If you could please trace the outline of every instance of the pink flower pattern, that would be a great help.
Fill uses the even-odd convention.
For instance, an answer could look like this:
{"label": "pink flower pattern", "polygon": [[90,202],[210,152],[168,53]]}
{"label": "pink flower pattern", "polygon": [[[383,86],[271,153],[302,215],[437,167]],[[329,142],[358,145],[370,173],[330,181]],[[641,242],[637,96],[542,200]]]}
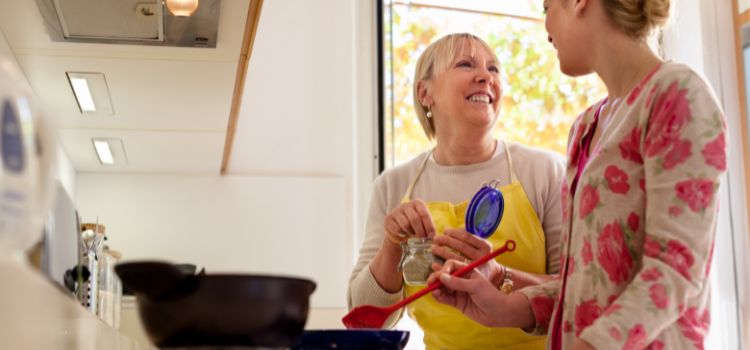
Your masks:
{"label": "pink flower pattern", "polygon": [[573,331],[573,327],[570,321],[565,321],[563,328],[563,331],[567,333],[571,332]]}
{"label": "pink flower pattern", "polygon": [[709,206],[713,200],[714,188],[714,183],[712,180],[700,179],[692,179],[677,183],[675,186],[676,197],[688,204],[688,207],[695,212],[701,211]]}
{"label": "pink flower pattern", "polygon": [[619,329],[614,327],[610,327],[609,331],[608,331],[610,335],[613,339],[618,341],[622,339],[622,335]]}
{"label": "pink flower pattern", "polygon": [[638,231],[639,226],[640,224],[640,220],[637,214],[631,212],[627,219],[628,225],[628,226],[631,230],[632,231]]}
{"label": "pink flower pattern", "polygon": [[628,336],[623,347],[623,350],[638,350],[644,348],[646,344],[647,336],[646,331],[642,324],[637,324],[628,331]]}
{"label": "pink flower pattern", "polygon": [[658,257],[662,250],[662,247],[660,243],[652,238],[648,235],[647,234],[645,238],[644,249],[644,255],[651,257]]}
{"label": "pink flower pattern", "polygon": [[677,206],[670,206],[668,210],[669,215],[672,217],[679,217],[682,213],[683,212],[681,207]]}
{"label": "pink flower pattern", "polygon": [[659,283],[654,283],[649,289],[650,296],[651,300],[655,306],[659,309],[666,309],[669,303],[669,300],[667,296],[666,288],[663,284]]}
{"label": "pink flower pattern", "polygon": [[623,159],[632,161],[638,164],[643,164],[643,159],[640,151],[641,133],[641,128],[636,127],[621,141],[619,145],[620,153]]}
{"label": "pink flower pattern", "polygon": [[581,203],[579,208],[580,212],[579,218],[584,218],[590,214],[596,207],[599,203],[599,194],[597,190],[593,186],[586,184],[582,189]]}
{"label": "pink flower pattern", "polygon": [[593,257],[591,245],[590,241],[588,239],[584,239],[583,247],[582,250],[581,254],[583,261],[584,266],[587,266],[593,259]]}
{"label": "pink flower pattern", "polygon": [[[576,337],[586,340],[608,339],[607,349],[701,349],[710,323],[708,275],[713,246],[718,203],[716,192],[726,167],[726,123],[713,93],[708,91],[706,82],[684,65],[666,61],[650,80],[632,90],[628,98],[632,103],[622,105],[609,120],[606,137],[599,141],[600,154],[592,154],[575,192],[563,191],[566,223],[563,227],[561,261],[579,265],[568,274],[547,284],[521,289],[531,301],[539,330],[556,327],[573,332],[561,332],[562,348],[571,348]],[[592,120],[599,103],[578,118],[572,128],[565,185],[569,187],[576,175],[578,154],[581,134]],[[556,304],[564,279],[565,287],[560,312],[562,320],[561,324],[550,324],[551,311],[539,312]],[[534,301],[536,296],[553,297],[545,302]]]}
{"label": "pink flower pattern", "polygon": [[630,271],[633,265],[633,261],[626,245],[621,227],[619,222],[614,222],[605,226],[597,241],[598,250],[597,257],[599,263],[606,272],[610,281],[615,284],[619,284],[625,282],[630,276]]}
{"label": "pink flower pattern", "polygon": [[653,267],[643,271],[641,274],[641,278],[645,281],[656,281],[658,280],[663,276],[661,272],[658,268],[654,267]]}
{"label": "pink flower pattern", "polygon": [[678,241],[674,240],[670,240],[667,244],[666,248],[666,252],[664,252],[662,257],[665,262],[677,271],[690,282],[691,278],[690,269],[694,262],[694,258],[690,250],[685,245]]}
{"label": "pink flower pattern", "polygon": [[621,169],[614,165],[610,165],[605,171],[605,178],[611,191],[615,193],[623,194],[627,194],[630,187],[628,183],[628,175]]}
{"label": "pink flower pattern", "polygon": [[531,299],[531,307],[536,319],[547,320],[547,324],[548,324],[552,314],[554,307],[555,302],[553,298],[548,296],[544,296],[540,295],[535,297]]}
{"label": "pink flower pattern", "polygon": [[703,349],[703,342],[708,332],[710,324],[710,315],[707,309],[702,310],[702,312],[695,307],[687,308],[678,321],[678,323],[683,335],[692,342],[695,347],[699,349]]}
{"label": "pink flower pattern", "polygon": [[681,130],[687,123],[691,115],[689,103],[686,97],[687,93],[687,89],[680,89],[676,81],[668,87],[667,91],[656,97],[652,108],[651,121],[651,126],[646,136],[645,147],[647,156],[653,156],[661,154],[679,139]]}
{"label": "pink flower pattern", "polygon": [[691,147],[691,142],[684,140],[678,140],[673,143],[671,150],[666,154],[663,165],[664,169],[667,170],[671,169],[680,164],[685,162],[692,154]]}
{"label": "pink flower pattern", "polygon": [[601,315],[603,310],[597,303],[595,299],[591,299],[584,302],[575,307],[575,324],[576,336],[579,336],[581,332],[593,323]]}
{"label": "pink flower pattern", "polygon": [[726,170],[726,149],[725,144],[724,133],[721,133],[716,139],[706,144],[701,152],[705,160],[706,164],[710,165],[714,167],[718,170],[722,171]]}
{"label": "pink flower pattern", "polygon": [[647,347],[647,350],[663,350],[665,347],[664,343],[662,341],[658,340],[657,340],[653,342]]}

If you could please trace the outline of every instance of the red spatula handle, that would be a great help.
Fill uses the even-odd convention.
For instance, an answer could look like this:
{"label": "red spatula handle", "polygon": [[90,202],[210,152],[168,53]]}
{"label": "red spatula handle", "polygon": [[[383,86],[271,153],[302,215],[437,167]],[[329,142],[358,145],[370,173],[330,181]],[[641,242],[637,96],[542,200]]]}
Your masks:
{"label": "red spatula handle", "polygon": [[[460,276],[466,273],[496,257],[508,251],[514,251],[516,246],[515,240],[507,240],[503,246],[476,260],[464,267],[451,273],[451,276]],[[439,279],[431,284],[388,308],[391,312],[397,310],[428,293],[443,285]]]}

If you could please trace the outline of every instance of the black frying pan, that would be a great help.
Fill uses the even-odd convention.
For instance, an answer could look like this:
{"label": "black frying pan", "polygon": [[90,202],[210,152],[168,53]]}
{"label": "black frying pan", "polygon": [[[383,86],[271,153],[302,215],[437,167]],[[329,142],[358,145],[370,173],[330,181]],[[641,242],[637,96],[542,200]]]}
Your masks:
{"label": "black frying pan", "polygon": [[204,274],[194,275],[171,264],[159,262],[133,262],[119,264],[114,268],[125,286],[135,292],[142,323],[147,334],[153,343],[159,347],[226,346],[292,347],[302,333],[308,315],[309,299],[316,286],[314,282],[305,279],[257,275],[216,275]]}

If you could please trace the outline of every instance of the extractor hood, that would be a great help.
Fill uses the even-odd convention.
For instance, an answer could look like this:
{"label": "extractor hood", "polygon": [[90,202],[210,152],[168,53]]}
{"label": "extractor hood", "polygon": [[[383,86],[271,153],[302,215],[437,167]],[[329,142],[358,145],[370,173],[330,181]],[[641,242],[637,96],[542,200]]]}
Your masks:
{"label": "extractor hood", "polygon": [[220,5],[220,0],[200,0],[198,10],[190,17],[178,17],[171,14],[165,7],[162,0],[36,0],[52,41],[122,44],[216,48]]}

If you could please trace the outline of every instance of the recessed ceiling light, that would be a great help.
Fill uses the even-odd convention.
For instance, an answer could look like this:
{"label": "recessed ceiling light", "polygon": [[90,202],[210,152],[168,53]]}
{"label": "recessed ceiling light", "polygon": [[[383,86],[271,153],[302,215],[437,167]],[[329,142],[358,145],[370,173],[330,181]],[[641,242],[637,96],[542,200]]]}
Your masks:
{"label": "recessed ceiling light", "polygon": [[87,82],[85,78],[70,78],[70,82],[76,96],[76,98],[82,111],[89,112],[96,112],[96,107]]}
{"label": "recessed ceiling light", "polygon": [[114,160],[111,149],[107,140],[102,140],[92,139],[96,153],[101,163],[105,165],[110,165],[114,164]]}
{"label": "recessed ceiling light", "polygon": [[113,115],[114,113],[108,88],[104,74],[100,73],[66,72],[70,84],[72,88],[81,113],[89,115]]}

